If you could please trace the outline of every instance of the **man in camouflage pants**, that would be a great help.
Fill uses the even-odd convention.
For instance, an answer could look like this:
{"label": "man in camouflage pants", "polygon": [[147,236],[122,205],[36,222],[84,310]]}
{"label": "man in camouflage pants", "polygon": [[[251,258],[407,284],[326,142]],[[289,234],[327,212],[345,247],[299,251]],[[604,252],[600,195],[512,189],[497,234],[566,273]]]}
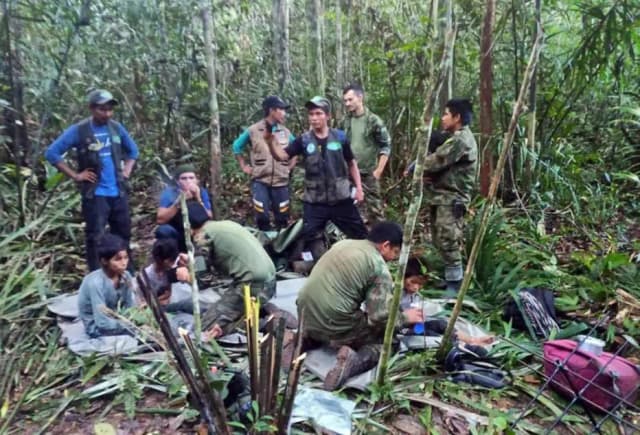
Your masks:
{"label": "man in camouflage pants", "polygon": [[441,128],[452,135],[431,154],[426,159],[424,168],[425,190],[425,199],[429,206],[432,236],[433,242],[445,262],[445,276],[448,294],[454,294],[459,290],[463,276],[462,252],[464,219],[474,185],[477,171],[477,144],[469,128],[472,114],[472,105],[467,99],[453,99],[446,102],[444,114],[441,119]]}
{"label": "man in camouflage pants", "polygon": [[[351,377],[375,367],[379,357],[393,292],[393,281],[386,262],[395,260],[399,254],[402,243],[402,229],[397,223],[381,222],[373,226],[366,240],[343,240],[335,244],[317,263],[302,289],[297,300],[299,315],[303,316],[304,346],[305,350],[321,344],[328,344],[339,348],[336,365],[330,370],[324,382],[324,389],[331,391],[340,387]],[[422,310],[409,308],[400,314],[397,323],[398,327],[424,321]],[[367,310],[360,310],[364,302]]]}
{"label": "man in camouflage pants", "polygon": [[343,89],[343,99],[347,114],[341,121],[339,128],[345,131],[359,165],[362,183],[365,194],[365,201],[359,204],[359,208],[364,221],[369,224],[384,220],[384,215],[379,180],[388,161],[391,149],[391,140],[388,132],[381,118],[369,110],[364,104],[364,90],[359,84],[351,84]]}

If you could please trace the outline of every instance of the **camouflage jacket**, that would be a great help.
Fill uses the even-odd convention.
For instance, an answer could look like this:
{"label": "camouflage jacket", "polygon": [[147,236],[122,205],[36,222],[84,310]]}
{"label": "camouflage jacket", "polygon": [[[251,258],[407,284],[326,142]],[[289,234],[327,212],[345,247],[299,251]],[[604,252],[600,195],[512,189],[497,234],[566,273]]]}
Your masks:
{"label": "camouflage jacket", "polygon": [[[329,331],[336,337],[343,336],[351,331],[361,316],[361,305],[366,305],[365,314],[368,325],[375,329],[384,329],[389,315],[389,309],[393,295],[393,281],[386,263],[372,242],[365,240],[343,240],[338,242],[320,258],[302,289],[298,298],[298,306],[305,311],[305,327],[307,331],[325,333]],[[403,316],[399,314],[397,327],[401,327],[404,322]]]}
{"label": "camouflage jacket", "polygon": [[431,178],[431,182],[425,186],[425,200],[432,205],[448,205],[455,201],[460,201],[468,205],[475,183],[477,168],[477,157],[478,151],[476,141],[468,126],[457,131],[431,154],[426,159],[424,167],[424,175]]}
{"label": "camouflage jacket", "polygon": [[352,149],[362,174],[370,174],[376,168],[378,156],[381,154],[389,155],[391,151],[391,139],[387,129],[381,118],[365,107],[364,116],[366,120],[363,140],[353,140],[351,126],[354,116],[348,113],[341,121],[338,128],[344,130],[351,143]]}

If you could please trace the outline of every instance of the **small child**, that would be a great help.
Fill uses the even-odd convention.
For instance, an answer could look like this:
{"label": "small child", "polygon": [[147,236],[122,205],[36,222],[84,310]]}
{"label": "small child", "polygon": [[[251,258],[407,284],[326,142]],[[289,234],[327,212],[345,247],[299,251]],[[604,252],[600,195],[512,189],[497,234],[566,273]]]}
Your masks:
{"label": "small child", "polygon": [[186,254],[179,253],[178,243],[175,239],[170,238],[166,239],[160,239],[155,242],[152,249],[152,253],[153,263],[146,267],[145,271],[148,278],[148,284],[151,290],[157,295],[160,305],[168,312],[181,311],[191,313],[193,312],[193,306],[191,300],[187,300],[170,303],[171,295],[171,284],[178,282],[190,282],[190,275],[186,265],[188,260]]}
{"label": "small child", "polygon": [[86,275],[80,287],[78,303],[79,307],[79,315],[84,324],[87,335],[93,338],[104,336],[131,334],[129,330],[119,321],[110,317],[102,311],[104,306],[116,312],[133,306],[133,297],[132,278],[127,269],[129,258],[125,241],[116,235],[105,233],[98,242],[98,256],[102,267]]}
{"label": "small child", "polygon": [[410,308],[412,304],[422,303],[423,299],[418,293],[425,283],[427,278],[422,272],[422,266],[418,258],[412,256],[408,261],[405,273],[403,291],[400,303],[400,309],[403,311]]}
{"label": "small child", "polygon": [[[422,304],[424,300],[417,292],[426,284],[427,277],[422,273],[422,265],[417,257],[412,257],[408,261],[405,273],[403,293],[400,303],[400,309],[403,311],[418,304]],[[448,321],[444,318],[426,318],[422,327],[414,328],[416,335],[439,336],[444,334]],[[473,337],[460,331],[454,330],[455,339],[466,344],[485,346],[493,343],[495,337],[487,336]]]}

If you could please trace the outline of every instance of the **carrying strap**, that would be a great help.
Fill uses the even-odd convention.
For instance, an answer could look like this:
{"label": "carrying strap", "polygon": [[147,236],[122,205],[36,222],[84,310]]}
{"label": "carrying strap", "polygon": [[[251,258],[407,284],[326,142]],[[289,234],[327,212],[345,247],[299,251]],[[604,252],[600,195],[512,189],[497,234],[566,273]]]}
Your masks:
{"label": "carrying strap", "polygon": [[[455,382],[464,382],[490,388],[497,389],[502,388],[513,382],[513,377],[509,371],[501,369],[494,359],[486,356],[486,349],[476,346],[468,348],[456,344],[450,351],[445,359],[445,370],[451,374],[451,379]],[[482,348],[482,352],[477,351]]]}

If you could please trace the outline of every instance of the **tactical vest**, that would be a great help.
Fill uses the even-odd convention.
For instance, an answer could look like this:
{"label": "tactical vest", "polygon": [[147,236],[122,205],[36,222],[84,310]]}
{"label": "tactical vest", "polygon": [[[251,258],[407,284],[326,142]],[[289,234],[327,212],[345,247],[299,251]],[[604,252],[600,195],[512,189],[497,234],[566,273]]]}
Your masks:
{"label": "tactical vest", "polygon": [[[269,146],[264,136],[266,131],[267,125],[264,119],[252,125],[248,129],[252,146],[250,155],[252,170],[252,179],[259,181],[267,185],[276,187],[289,185],[289,172],[288,161],[278,161],[274,159],[270,151]],[[278,125],[273,132],[270,140],[273,141],[275,146],[286,147],[289,143],[290,131],[285,127]]]}
{"label": "tactical vest", "polygon": [[314,135],[309,131],[302,135],[305,170],[305,187],[303,201],[313,203],[335,204],[350,197],[350,183],[348,175],[348,166],[343,154],[343,147],[346,138],[343,131],[335,129],[329,129],[326,145],[320,150]]}
{"label": "tactical vest", "polygon": [[[98,142],[95,137],[91,127],[91,118],[90,117],[81,121],[77,124],[79,140],[77,150],[78,171],[80,172],[86,169],[92,169],[99,178],[103,168],[99,153],[99,149],[93,150],[92,145]],[[109,120],[107,125],[111,139],[111,154],[116,170],[116,177],[120,196],[124,195],[126,191],[122,170],[121,163],[122,154],[121,149],[121,138],[118,132],[118,125],[115,121]],[[83,181],[81,185],[81,193],[84,198],[93,198],[98,182],[94,183]]]}

